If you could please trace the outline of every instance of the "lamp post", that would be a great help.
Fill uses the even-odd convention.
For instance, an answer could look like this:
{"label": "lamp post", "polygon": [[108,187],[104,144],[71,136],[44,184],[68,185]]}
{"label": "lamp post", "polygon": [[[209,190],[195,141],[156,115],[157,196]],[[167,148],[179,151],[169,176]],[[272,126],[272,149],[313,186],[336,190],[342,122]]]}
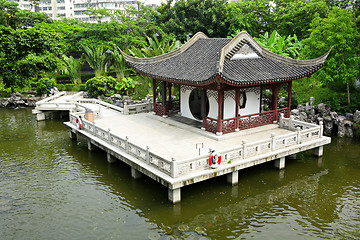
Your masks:
{"label": "lamp post", "polygon": [[113,52],[111,50],[107,49],[105,53],[108,55],[108,76],[110,76],[110,54]]}

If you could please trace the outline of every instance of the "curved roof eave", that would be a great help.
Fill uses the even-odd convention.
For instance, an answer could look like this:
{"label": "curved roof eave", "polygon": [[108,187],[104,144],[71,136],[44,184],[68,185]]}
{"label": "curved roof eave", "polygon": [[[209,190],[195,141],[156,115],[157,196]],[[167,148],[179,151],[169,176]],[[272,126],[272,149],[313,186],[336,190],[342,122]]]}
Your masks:
{"label": "curved roof eave", "polygon": [[204,33],[200,32],[197,32],[192,38],[179,48],[165,54],[157,56],[146,58],[141,58],[130,56],[125,53],[119,48],[119,50],[124,57],[127,63],[128,62],[142,64],[159,62],[160,61],[167,59],[171,57],[176,56],[182,53],[197,41],[198,39],[203,38],[208,38]]}

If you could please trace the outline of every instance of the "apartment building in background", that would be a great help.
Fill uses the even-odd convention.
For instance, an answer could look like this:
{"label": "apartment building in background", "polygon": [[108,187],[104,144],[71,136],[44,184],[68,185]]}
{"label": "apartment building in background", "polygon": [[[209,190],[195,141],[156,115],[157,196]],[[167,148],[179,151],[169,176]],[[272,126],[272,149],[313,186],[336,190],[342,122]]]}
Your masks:
{"label": "apartment building in background", "polygon": [[[95,22],[95,18],[91,16],[85,14],[86,10],[90,7],[97,9],[105,8],[113,11],[118,10],[125,12],[125,8],[132,6],[138,9],[141,4],[144,4],[138,0],[40,0],[38,6],[34,6],[30,1],[20,0],[7,0],[15,2],[19,4],[19,8],[23,10],[28,10],[34,12],[42,12],[46,14],[51,18],[55,20],[58,20],[64,17],[82,21],[87,22]],[[108,21],[109,19],[105,18],[101,21]]]}

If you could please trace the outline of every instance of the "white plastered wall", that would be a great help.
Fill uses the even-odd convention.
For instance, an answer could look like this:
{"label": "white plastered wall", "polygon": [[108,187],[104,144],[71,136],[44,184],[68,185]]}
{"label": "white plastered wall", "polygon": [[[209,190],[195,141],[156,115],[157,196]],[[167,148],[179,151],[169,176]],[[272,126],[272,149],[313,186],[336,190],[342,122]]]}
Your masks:
{"label": "white plastered wall", "polygon": [[193,116],[190,110],[189,103],[189,98],[191,93],[194,88],[195,87],[185,86],[181,85],[180,88],[181,93],[180,102],[180,107],[181,115],[184,117],[190,118],[191,119],[196,120]]}
{"label": "white plastered wall", "polygon": [[252,114],[259,113],[260,107],[260,95],[261,89],[259,88],[253,88],[246,91],[246,96],[247,100],[246,103],[245,108],[240,109],[239,112],[240,116],[248,115]]}
{"label": "white plastered wall", "polygon": [[234,118],[236,113],[236,109],[235,94],[235,90],[230,90],[228,91],[224,91],[224,104],[223,115],[223,119],[225,119]]}
{"label": "white plastered wall", "polygon": [[218,93],[216,91],[208,90],[207,91],[207,97],[209,101],[209,110],[208,117],[216,119],[218,118],[218,104],[217,99]]}

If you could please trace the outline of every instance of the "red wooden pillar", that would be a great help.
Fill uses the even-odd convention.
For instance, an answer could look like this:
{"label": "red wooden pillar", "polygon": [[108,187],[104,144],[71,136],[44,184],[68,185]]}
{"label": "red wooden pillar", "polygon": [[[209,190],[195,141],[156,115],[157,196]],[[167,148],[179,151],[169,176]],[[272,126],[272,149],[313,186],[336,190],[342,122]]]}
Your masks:
{"label": "red wooden pillar", "polygon": [[[179,98],[179,111],[181,114],[181,86],[182,85],[178,84]],[[175,84],[174,87],[175,89]]]}
{"label": "red wooden pillar", "polygon": [[166,97],[167,83],[164,81],[162,81],[162,110],[163,108],[162,113],[162,114],[164,117],[167,113],[166,102]]}
{"label": "red wooden pillar", "polygon": [[156,90],[157,86],[156,85],[156,81],[157,80],[153,79],[153,110],[156,114],[156,92],[157,94]]}
{"label": "red wooden pillar", "polygon": [[169,91],[168,95],[169,99],[168,106],[168,110],[171,110],[172,108],[172,90],[171,92],[172,88],[172,83],[168,82],[168,91]]}
{"label": "red wooden pillar", "polygon": [[235,115],[235,130],[238,129],[239,129],[239,109],[240,93],[240,89],[238,88],[236,88],[235,93],[235,100],[236,104]]}
{"label": "red wooden pillar", "polygon": [[278,105],[277,107],[278,101],[279,85],[280,84],[274,84],[272,90],[272,102],[274,113],[274,118],[273,116],[274,121],[277,121],[278,119]]}
{"label": "red wooden pillar", "polygon": [[217,134],[222,134],[222,122],[223,108],[224,96],[223,98],[224,93],[223,88],[222,90],[220,86],[217,87],[221,89],[218,90],[218,113],[217,130]]}
{"label": "red wooden pillar", "polygon": [[292,82],[291,80],[288,84],[288,109],[287,113],[285,117],[289,118],[290,117],[291,105],[292,88]]}

